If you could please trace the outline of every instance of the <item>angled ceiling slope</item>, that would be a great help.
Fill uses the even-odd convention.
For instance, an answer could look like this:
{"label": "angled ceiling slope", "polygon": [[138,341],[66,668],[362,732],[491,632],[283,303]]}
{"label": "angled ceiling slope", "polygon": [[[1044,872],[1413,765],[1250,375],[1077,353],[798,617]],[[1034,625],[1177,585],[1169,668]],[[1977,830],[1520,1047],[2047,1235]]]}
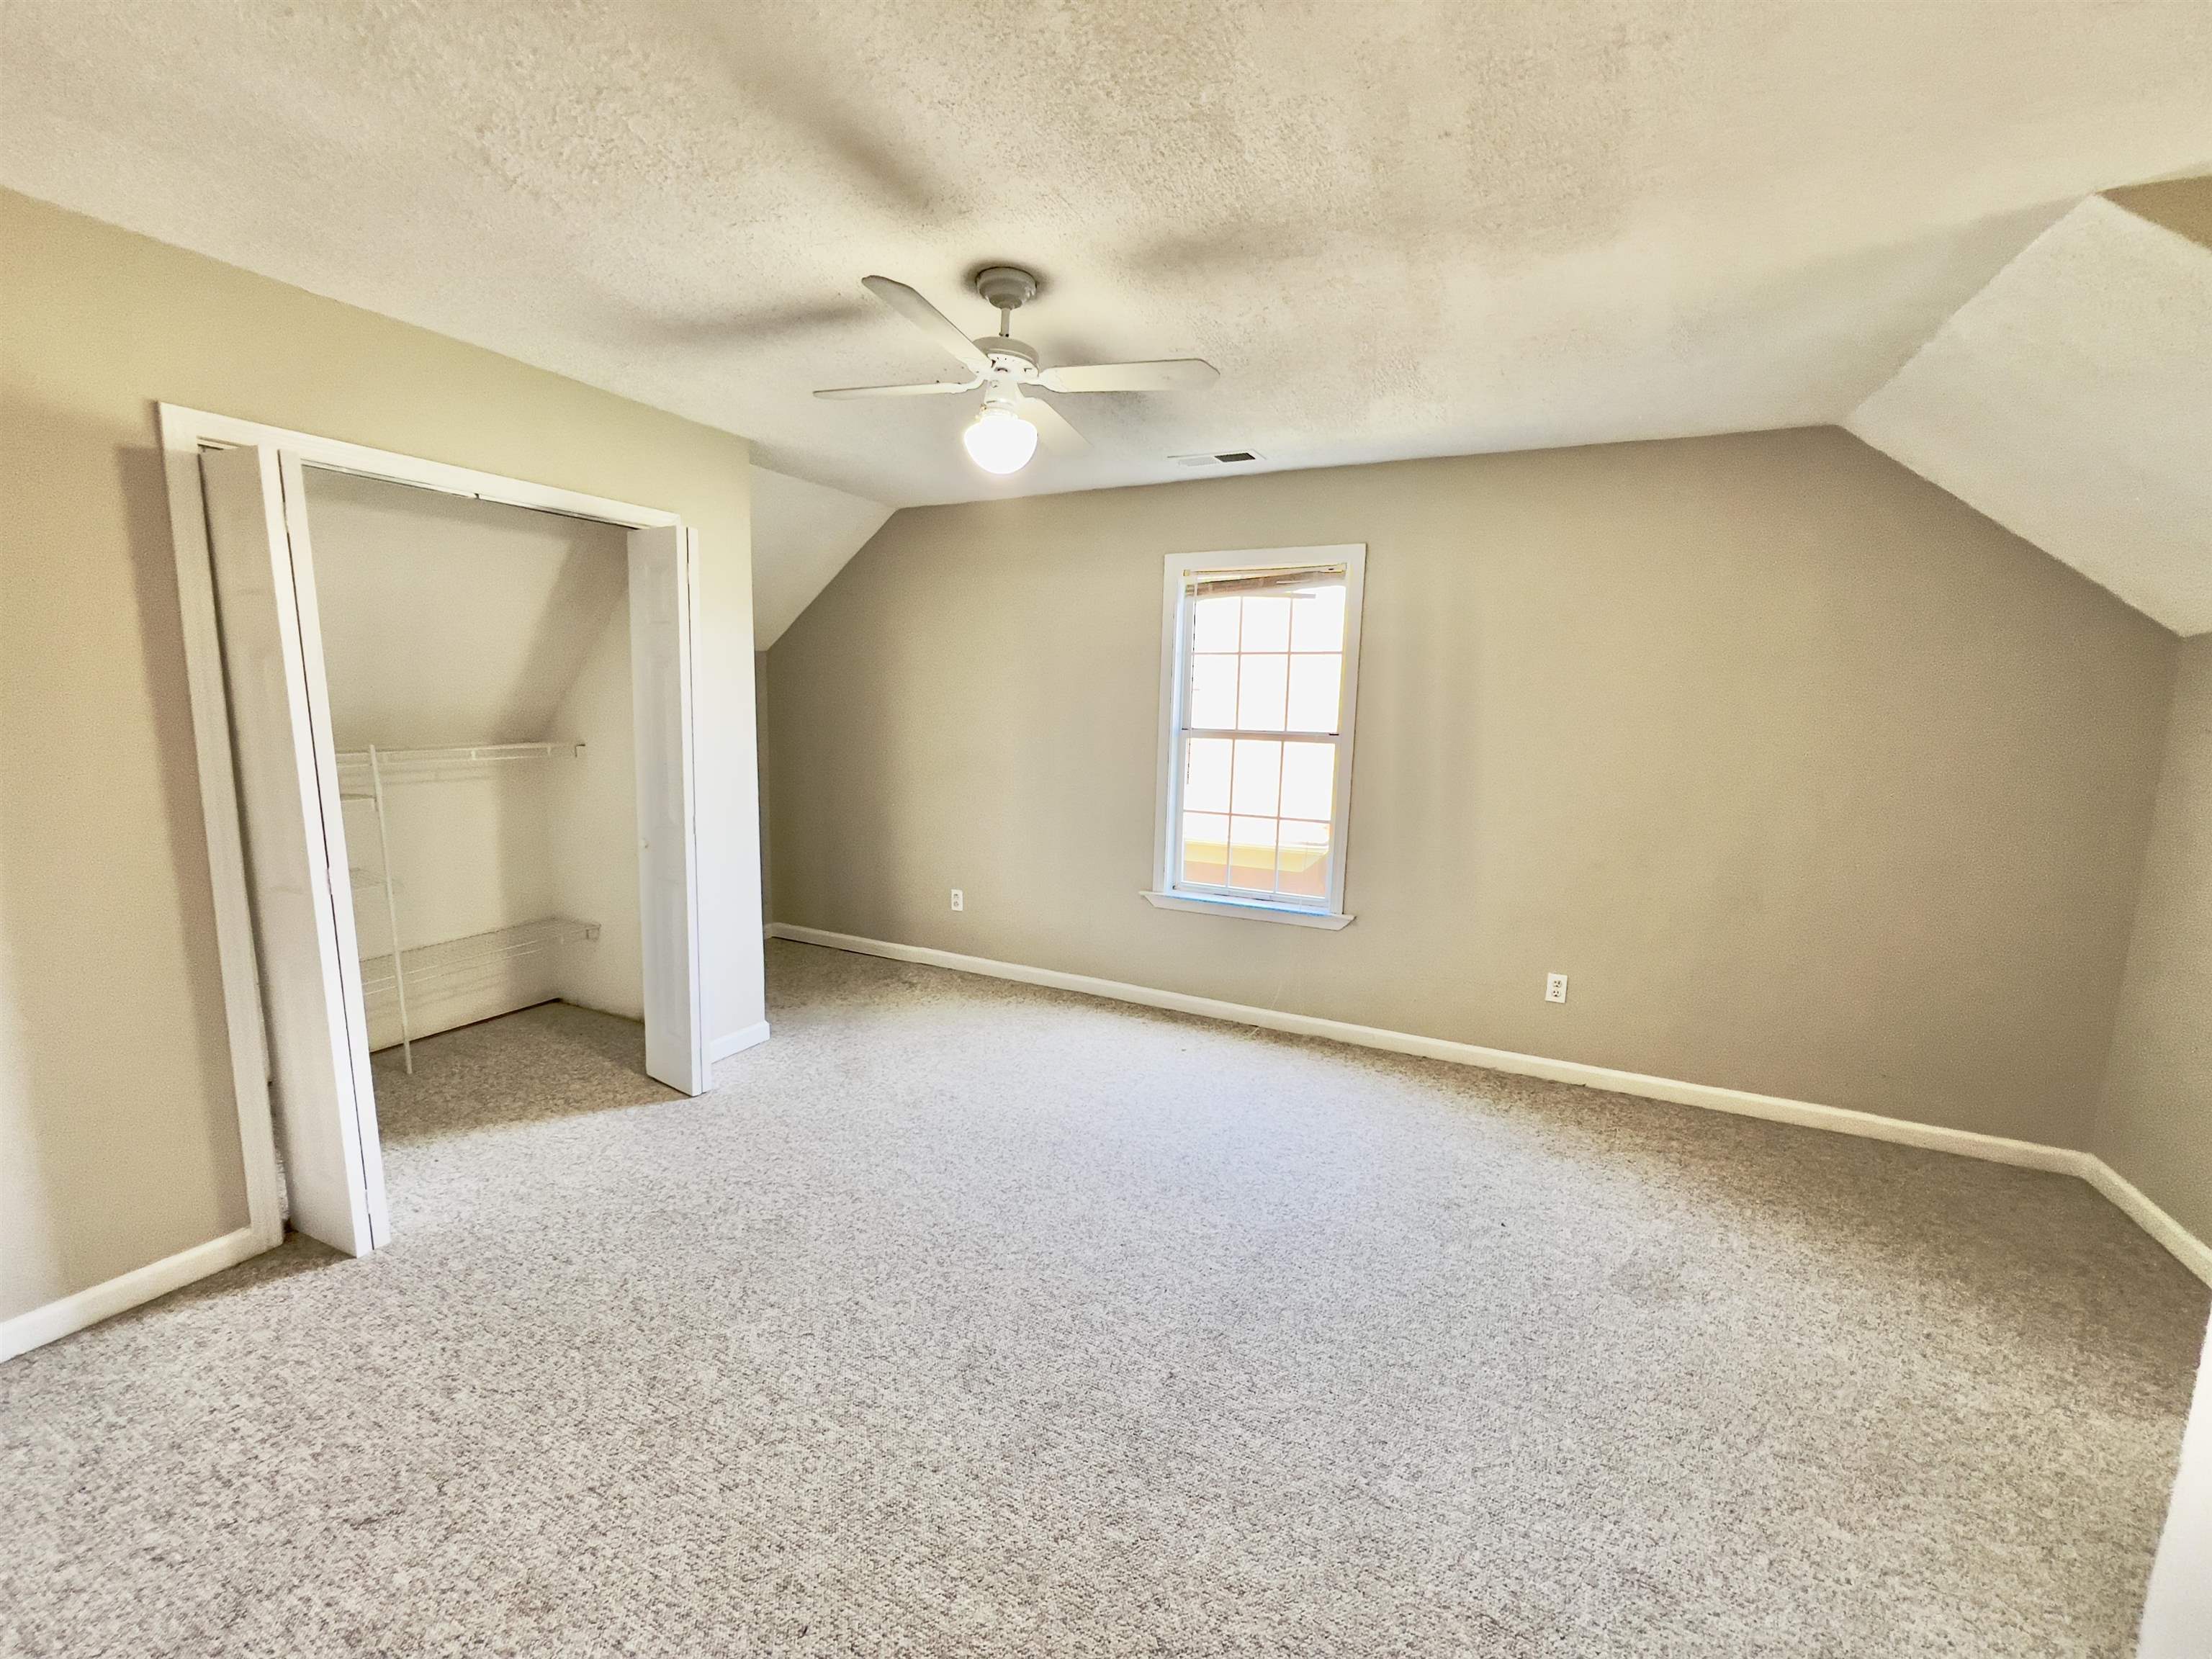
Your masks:
{"label": "angled ceiling slope", "polygon": [[625,534],[613,526],[311,468],[306,477],[333,733],[337,748],[431,746],[535,741],[567,735],[554,729],[556,713],[626,592],[628,565]]}
{"label": "angled ceiling slope", "polygon": [[[1955,313],[1901,370],[1863,402],[1846,423],[1860,437],[2184,636],[2212,631],[2212,249],[2103,198],[2089,198],[2057,222]],[[2191,198],[2185,190],[2154,198],[2185,212]]]}
{"label": "angled ceiling slope", "polygon": [[750,471],[755,649],[767,650],[891,514],[884,504],[756,466]]}

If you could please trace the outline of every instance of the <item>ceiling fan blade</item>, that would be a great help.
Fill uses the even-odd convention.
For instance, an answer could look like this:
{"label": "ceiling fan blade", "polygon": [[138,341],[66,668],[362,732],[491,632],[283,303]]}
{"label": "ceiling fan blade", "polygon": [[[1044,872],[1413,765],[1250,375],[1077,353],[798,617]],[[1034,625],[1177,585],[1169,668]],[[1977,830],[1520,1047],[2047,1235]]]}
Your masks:
{"label": "ceiling fan blade", "polygon": [[914,289],[878,274],[864,277],[864,285],[882,301],[898,313],[978,376],[988,371],[988,359],[961,330]]}
{"label": "ceiling fan blade", "polygon": [[974,390],[981,382],[978,379],[963,382],[929,382],[844,387],[817,390],[813,395],[823,398],[852,398],[872,397],[902,397],[951,394]]}
{"label": "ceiling fan blade", "polygon": [[1026,398],[1018,402],[1018,412],[1036,428],[1042,445],[1055,454],[1073,454],[1088,449],[1088,442],[1054,405],[1040,398]]}
{"label": "ceiling fan blade", "polygon": [[1198,390],[1214,384],[1219,373],[1212,365],[1198,359],[1174,359],[1119,363],[1061,367],[1043,371],[1039,380],[1048,389],[1066,392]]}

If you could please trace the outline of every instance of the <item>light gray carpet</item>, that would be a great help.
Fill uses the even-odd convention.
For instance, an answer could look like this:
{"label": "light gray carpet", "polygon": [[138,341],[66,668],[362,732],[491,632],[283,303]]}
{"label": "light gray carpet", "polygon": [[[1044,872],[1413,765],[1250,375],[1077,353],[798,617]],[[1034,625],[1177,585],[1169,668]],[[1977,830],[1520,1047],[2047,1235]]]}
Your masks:
{"label": "light gray carpet", "polygon": [[780,943],[771,947],[773,1042],[723,1064],[714,1096],[682,1102],[637,1076],[638,1029],[567,1008],[539,1009],[422,1043],[413,1082],[379,1064],[397,1242],[361,1263],[299,1245],[0,1369],[6,1471],[0,1540],[0,1647],[22,1654],[497,1654],[2117,1656],[2126,1653],[2185,1411],[2206,1292],[2103,1200],[2074,1180],[1191,1021]]}

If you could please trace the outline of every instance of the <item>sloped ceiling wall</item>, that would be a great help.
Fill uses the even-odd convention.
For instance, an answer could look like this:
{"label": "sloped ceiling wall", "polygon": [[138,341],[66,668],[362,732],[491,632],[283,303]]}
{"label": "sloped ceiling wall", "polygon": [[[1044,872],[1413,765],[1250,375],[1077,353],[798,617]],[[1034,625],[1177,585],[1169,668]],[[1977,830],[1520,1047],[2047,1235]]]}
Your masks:
{"label": "sloped ceiling wall", "polygon": [[768,649],[888,518],[893,509],[883,503],[757,466],[752,469],[752,538],[755,650]]}
{"label": "sloped ceiling wall", "polygon": [[1856,434],[2185,636],[2212,631],[2212,249],[2173,226],[2212,228],[2212,179],[2130,191],[2130,207],[2094,196],[2070,210],[1961,307],[1897,374],[1861,404],[1846,423]]}
{"label": "sloped ceiling wall", "polygon": [[[1861,438],[2184,636],[2212,631],[2212,175],[2133,187],[2075,204],[1963,304],[1903,368],[1856,408],[1845,424]],[[878,502],[755,468],[756,644],[766,650],[884,522],[890,510]]]}
{"label": "sloped ceiling wall", "polygon": [[[7,0],[0,5],[0,181],[31,195],[749,436],[768,465],[900,506],[1180,479],[1177,453],[1255,448],[1273,469],[1838,422],[2030,239],[2090,191],[2212,167],[2212,4],[1702,4],[1686,0],[1339,5],[1312,0],[753,3],[242,4],[227,0]],[[970,399],[817,401],[813,387],[939,375],[952,363],[859,287],[875,270],[912,282],[972,332],[997,324],[964,281],[977,264],[1009,258],[1037,268],[1047,286],[1017,331],[1057,362],[1198,354],[1224,376],[1205,394],[1066,398],[1092,448],[990,479],[960,452]]]}
{"label": "sloped ceiling wall", "polygon": [[313,469],[308,471],[308,518],[336,746],[422,747],[557,738],[549,726],[628,583],[624,532],[613,526]]}
{"label": "sloped ceiling wall", "polygon": [[2118,188],[2104,192],[2109,199],[2142,218],[2173,231],[2209,249],[2212,249],[2212,174]]}

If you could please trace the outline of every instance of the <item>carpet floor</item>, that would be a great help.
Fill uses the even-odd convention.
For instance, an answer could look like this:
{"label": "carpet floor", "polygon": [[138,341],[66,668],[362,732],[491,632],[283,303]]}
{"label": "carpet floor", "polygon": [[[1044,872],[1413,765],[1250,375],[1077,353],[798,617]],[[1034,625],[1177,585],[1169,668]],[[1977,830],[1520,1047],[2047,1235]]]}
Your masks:
{"label": "carpet floor", "polygon": [[778,942],[770,946],[772,1042],[723,1062],[712,1095],[687,1102],[641,1078],[639,1027],[554,1005],[422,1042],[412,1080],[378,1061],[395,1242],[357,1262],[301,1242],[0,1368],[0,1650],[19,1655],[845,1655],[2122,1656],[2129,1651],[2206,1317],[2205,1289],[2078,1180],[1234,1028]]}

